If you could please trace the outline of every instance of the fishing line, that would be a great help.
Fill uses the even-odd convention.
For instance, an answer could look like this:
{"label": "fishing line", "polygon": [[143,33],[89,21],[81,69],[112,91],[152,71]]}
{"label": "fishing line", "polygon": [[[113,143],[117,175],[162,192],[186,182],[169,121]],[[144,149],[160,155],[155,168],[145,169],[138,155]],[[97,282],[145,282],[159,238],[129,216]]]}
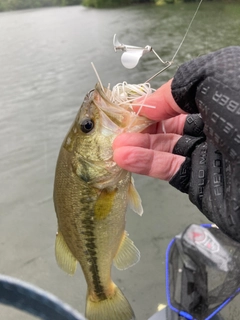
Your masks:
{"label": "fishing line", "polygon": [[171,61],[172,62],[173,62],[181,47],[187,36],[189,31],[196,16],[203,1],[204,0],[200,0],[200,1],[196,10],[190,22],[183,38],[173,57]]}
{"label": "fishing line", "polygon": [[204,0],[200,0],[200,1],[194,14],[189,24],[181,42],[180,43],[175,53],[170,61],[163,61],[157,53],[153,49],[153,47],[151,51],[158,57],[158,58],[162,63],[166,65],[166,66],[159,71],[147,80],[146,82],[149,82],[157,76],[167,69],[173,64],[174,60],[182,46],[188,34],[194,20],[196,16],[203,1]]}
{"label": "fishing line", "polygon": [[[129,68],[133,68],[138,62],[142,55],[146,53],[151,51],[154,53],[161,63],[165,65],[162,69],[155,74],[142,84],[134,85],[129,84],[126,82],[119,83],[113,87],[112,92],[110,89],[110,85],[108,85],[108,89],[107,91],[110,95],[110,101],[118,105],[129,105],[131,108],[135,105],[140,106],[136,114],[136,118],[141,111],[143,107],[154,108],[154,106],[150,106],[145,104],[145,100],[149,94],[153,93],[154,89],[152,89],[149,82],[172,65],[187,36],[199,10],[203,0],[200,1],[185,32],[185,33],[172,58],[170,61],[164,61],[151,46],[147,46],[144,48],[126,45],[119,42],[116,37],[116,33],[114,36],[113,43],[115,51],[120,50],[124,51],[122,58],[122,62],[125,67]],[[91,64],[96,75],[100,85],[103,92],[105,92],[104,88],[99,75],[92,61]],[[162,131],[166,133],[164,122],[162,122]],[[142,101],[138,102],[139,97],[143,97]]]}

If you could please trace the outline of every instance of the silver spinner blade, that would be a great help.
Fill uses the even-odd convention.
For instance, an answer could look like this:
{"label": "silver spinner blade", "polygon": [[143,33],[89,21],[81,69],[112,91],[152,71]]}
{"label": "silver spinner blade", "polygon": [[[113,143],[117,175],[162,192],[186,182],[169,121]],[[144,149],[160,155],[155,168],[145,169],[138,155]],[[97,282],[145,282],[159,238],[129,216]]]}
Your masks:
{"label": "silver spinner blade", "polygon": [[130,69],[136,67],[141,57],[145,54],[151,51],[152,51],[152,47],[148,46],[144,47],[140,47],[128,45],[123,44],[119,42],[115,34],[113,38],[113,44],[115,52],[120,50],[124,52],[123,53],[121,57],[121,61],[124,67]]}

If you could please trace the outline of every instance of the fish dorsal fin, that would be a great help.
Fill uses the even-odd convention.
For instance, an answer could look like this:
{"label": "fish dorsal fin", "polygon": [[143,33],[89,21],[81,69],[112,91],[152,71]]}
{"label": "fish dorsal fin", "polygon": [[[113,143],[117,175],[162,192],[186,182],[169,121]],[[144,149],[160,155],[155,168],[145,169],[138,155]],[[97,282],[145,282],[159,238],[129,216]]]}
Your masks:
{"label": "fish dorsal fin", "polygon": [[140,196],[137,191],[134,184],[134,180],[131,176],[131,181],[129,186],[128,195],[128,202],[130,207],[133,211],[137,213],[138,213],[141,217],[143,213],[143,209],[141,200]]}
{"label": "fish dorsal fin", "polygon": [[120,270],[124,270],[136,264],[140,259],[140,252],[134,244],[133,242],[128,236],[127,232],[125,231],[123,235],[123,237],[117,253],[113,261],[115,266]]}
{"label": "fish dorsal fin", "polygon": [[71,275],[73,275],[75,273],[77,265],[77,261],[68,247],[65,241],[61,232],[58,232],[56,235],[55,250],[55,254],[57,262],[60,268],[67,273]]}

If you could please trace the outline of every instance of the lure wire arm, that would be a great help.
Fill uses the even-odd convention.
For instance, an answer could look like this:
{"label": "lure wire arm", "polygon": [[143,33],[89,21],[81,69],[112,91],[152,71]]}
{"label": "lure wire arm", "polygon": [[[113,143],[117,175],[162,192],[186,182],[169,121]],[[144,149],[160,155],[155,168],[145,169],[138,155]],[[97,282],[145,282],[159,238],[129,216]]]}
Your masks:
{"label": "lure wire arm", "polygon": [[161,62],[162,63],[166,65],[167,65],[171,62],[167,61],[163,61],[160,56],[156,53],[156,52],[152,47],[152,51]]}
{"label": "lure wire arm", "polygon": [[163,63],[167,65],[159,71],[147,80],[143,83],[147,83],[149,82],[160,74],[164,71],[168,69],[173,63],[173,61],[167,61]]}
{"label": "lure wire arm", "polygon": [[125,52],[133,50],[139,50],[139,52],[143,51],[143,54],[152,51],[152,47],[148,45],[144,47],[141,47],[129,45],[123,44],[119,42],[116,36],[116,34],[114,34],[113,41],[114,51],[116,52],[120,50]]}
{"label": "lure wire arm", "polygon": [[115,52],[120,50],[124,52],[123,53],[121,57],[121,61],[124,67],[131,69],[137,66],[138,63],[141,57],[145,54],[152,51],[160,61],[160,62],[166,66],[163,68],[145,82],[146,83],[150,81],[157,76],[170,67],[173,63],[187,36],[195,18],[203,1],[204,0],[200,0],[198,5],[192,18],[180,43],[171,60],[169,61],[164,61],[155,51],[152,47],[148,45],[145,47],[140,47],[128,45],[123,44],[119,42],[115,34],[113,38],[113,44]]}
{"label": "lure wire arm", "polygon": [[114,50],[115,52],[119,51],[123,51],[123,53],[121,59],[123,66],[129,69],[136,67],[141,57],[145,54],[151,52],[153,52],[158,59],[159,59],[161,63],[165,65],[165,67],[159,71],[153,76],[144,83],[148,82],[165,70],[170,67],[174,60],[170,61],[164,61],[156,52],[152,47],[148,45],[144,47],[141,47],[123,44],[118,41],[116,34],[115,34],[113,38],[113,42]]}

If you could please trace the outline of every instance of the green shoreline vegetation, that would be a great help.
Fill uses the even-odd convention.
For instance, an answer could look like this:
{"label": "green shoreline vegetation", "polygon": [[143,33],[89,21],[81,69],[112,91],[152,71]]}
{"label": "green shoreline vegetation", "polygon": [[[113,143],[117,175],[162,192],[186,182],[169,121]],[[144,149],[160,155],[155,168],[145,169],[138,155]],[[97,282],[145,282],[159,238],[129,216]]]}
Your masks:
{"label": "green shoreline vegetation", "polygon": [[23,10],[26,9],[40,8],[43,7],[66,6],[73,5],[77,5],[81,4],[82,1],[78,0],[0,0],[0,11]]}
{"label": "green shoreline vegetation", "polygon": [[[87,7],[92,7],[99,8],[128,6],[133,4],[150,3],[158,5],[158,4],[179,2],[180,0],[0,0],[0,12],[3,11],[19,10],[45,7],[64,6],[79,5],[83,5]],[[225,0],[214,0],[220,2],[240,2],[240,0],[231,0],[233,1]],[[197,2],[197,0],[182,0],[180,1],[187,2]],[[205,0],[208,1],[210,0]]]}
{"label": "green shoreline vegetation", "polygon": [[152,3],[156,3],[156,0],[82,0],[82,5],[89,7],[101,8],[108,7],[116,7],[127,6],[135,4]]}

